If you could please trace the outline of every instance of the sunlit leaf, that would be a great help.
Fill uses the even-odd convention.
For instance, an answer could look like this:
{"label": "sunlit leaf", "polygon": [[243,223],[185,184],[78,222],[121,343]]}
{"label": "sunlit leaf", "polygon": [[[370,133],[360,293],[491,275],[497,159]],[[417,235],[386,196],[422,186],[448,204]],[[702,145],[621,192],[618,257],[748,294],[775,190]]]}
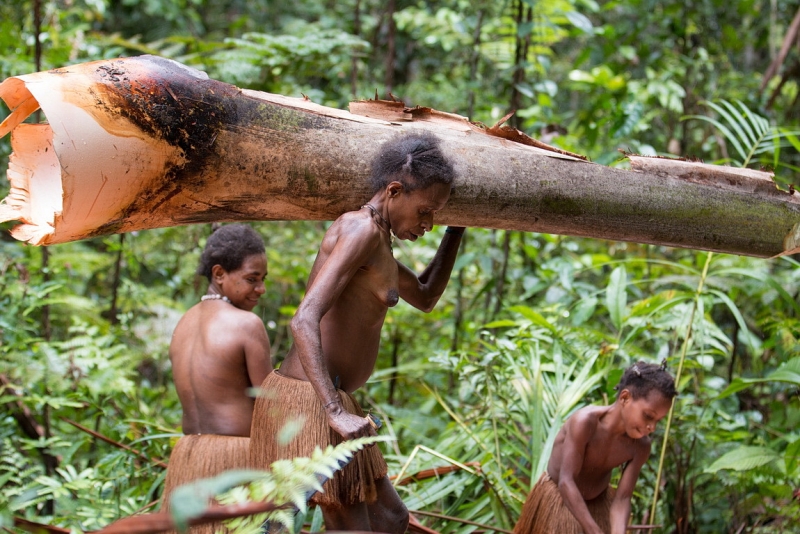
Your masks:
{"label": "sunlit leaf", "polygon": [[784,383],[800,387],[800,358],[794,358],[780,366],[780,367],[763,378],[735,378],[732,382],[718,397],[723,398],[749,387],[754,384],[773,382],[777,382]]}
{"label": "sunlit leaf", "polygon": [[774,451],[766,447],[746,446],[742,446],[731,451],[720,457],[709,466],[704,469],[704,473],[715,473],[721,470],[745,471],[766,465],[781,459],[780,455]]}
{"label": "sunlit leaf", "polygon": [[594,28],[592,23],[590,19],[584,15],[578,12],[574,11],[570,11],[565,13],[567,18],[573,26],[586,33],[592,33]]}
{"label": "sunlit leaf", "polygon": [[626,291],[627,281],[627,274],[624,266],[619,266],[612,273],[606,291],[606,297],[605,301],[612,322],[618,331],[622,329],[623,320],[626,314],[627,302],[627,295]]}

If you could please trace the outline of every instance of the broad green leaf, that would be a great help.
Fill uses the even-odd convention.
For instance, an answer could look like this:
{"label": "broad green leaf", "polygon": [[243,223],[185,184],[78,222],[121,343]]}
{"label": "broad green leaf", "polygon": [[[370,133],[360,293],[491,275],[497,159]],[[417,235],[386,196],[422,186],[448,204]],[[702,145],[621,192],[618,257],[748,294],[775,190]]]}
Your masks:
{"label": "broad green leaf", "polygon": [[721,470],[747,471],[759,467],[763,466],[781,459],[780,455],[774,451],[765,447],[751,446],[742,446],[727,453],[720,457],[704,470],[705,473],[715,473]]}
{"label": "broad green leaf", "polygon": [[570,315],[570,318],[574,326],[578,326],[590,319],[596,309],[599,300],[593,296],[588,297],[584,297],[577,302]]}
{"label": "broad green leaf", "polygon": [[517,322],[507,319],[502,319],[504,320],[499,320],[488,323],[484,325],[484,328],[490,329],[499,328],[511,327],[520,326]]}
{"label": "broad green leaf", "polygon": [[593,25],[590,19],[584,15],[578,12],[572,11],[565,14],[570,23],[577,28],[582,31],[589,34],[593,33]]}
{"label": "broad green leaf", "polygon": [[632,305],[629,313],[631,317],[652,315],[654,313],[663,311],[672,307],[682,302],[682,299],[675,299],[677,292],[674,290],[662,291],[651,296],[638,301]]}
{"label": "broad green leaf", "polygon": [[595,76],[585,71],[575,69],[571,71],[568,75],[569,80],[577,82],[589,83],[591,84],[595,83]]}
{"label": "broad green leaf", "polygon": [[723,398],[742,390],[754,384],[772,382],[782,382],[800,387],[800,357],[791,360],[785,363],[764,378],[736,378],[717,398]]}
{"label": "broad green leaf", "polygon": [[606,305],[608,309],[611,320],[617,330],[621,330],[626,311],[627,303],[627,295],[626,291],[627,281],[627,274],[624,266],[619,266],[612,273],[606,291]]}
{"label": "broad green leaf", "polygon": [[784,456],[786,468],[786,472],[788,476],[794,476],[800,462],[800,439],[797,439],[789,444],[786,449]]}
{"label": "broad green leaf", "polygon": [[537,325],[545,328],[554,333],[558,332],[557,331],[556,327],[548,321],[538,312],[527,306],[511,306],[509,310],[520,314]]}

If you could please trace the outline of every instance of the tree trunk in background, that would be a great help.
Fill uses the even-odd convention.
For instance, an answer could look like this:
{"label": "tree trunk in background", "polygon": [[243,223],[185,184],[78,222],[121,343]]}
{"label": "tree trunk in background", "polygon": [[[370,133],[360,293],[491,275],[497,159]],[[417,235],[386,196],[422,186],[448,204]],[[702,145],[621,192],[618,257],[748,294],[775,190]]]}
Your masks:
{"label": "tree trunk in background", "polygon": [[[371,101],[351,103],[352,114],[299,99],[246,90],[208,79],[204,74],[163,58],[146,56],[76,65],[48,72],[10,78],[0,84],[0,95],[14,112],[0,126],[0,136],[13,130],[9,172],[12,189],[0,209],[0,220],[24,221],[13,230],[14,237],[36,244],[49,244],[135,230],[214,221],[275,220],[331,220],[362,205],[369,196],[368,166],[383,142],[405,131],[424,129],[437,134],[459,173],[450,202],[437,218],[437,223],[610,239],[766,257],[800,251],[800,195],[777,189],[767,173],[657,158],[630,157],[634,171],[609,168],[554,151],[506,126],[484,128],[461,117],[424,108],[407,108],[400,102]],[[41,105],[50,124],[20,124]]]}
{"label": "tree trunk in background", "polygon": [[[525,81],[526,74],[525,70],[530,42],[530,24],[532,20],[532,7],[527,7],[522,0],[518,0],[516,14],[515,65],[512,81],[509,113],[515,113],[511,118],[511,124],[517,129],[520,125],[520,120],[516,113],[522,106],[522,94],[519,88],[521,84]],[[528,28],[523,35],[520,34],[523,27]]]}
{"label": "tree trunk in background", "polygon": [[396,56],[396,27],[394,17],[396,9],[396,0],[389,0],[387,7],[386,24],[387,22],[387,34],[385,71],[385,89],[388,95],[393,90],[394,82],[394,76]]}
{"label": "tree trunk in background", "polygon": [[510,246],[511,232],[506,230],[503,237],[503,258],[501,263],[499,272],[496,277],[497,281],[495,288],[495,303],[492,315],[492,320],[501,312],[503,305],[503,299],[510,255]]}
{"label": "tree trunk in background", "polygon": [[108,320],[112,326],[119,323],[118,310],[118,300],[119,292],[122,281],[121,277],[123,256],[124,256],[124,234],[121,234],[118,241],[118,247],[112,279],[111,290],[111,300],[108,312]]}
{"label": "tree trunk in background", "polygon": [[[351,61],[351,95],[353,99],[357,98],[358,82],[358,58],[356,54],[353,54]],[[360,0],[356,0],[354,7],[354,22],[353,35],[356,37],[360,37],[361,32],[360,13]]]}
{"label": "tree trunk in background", "polygon": [[471,119],[474,117],[476,90],[477,85],[478,69],[480,57],[481,35],[483,23],[484,10],[480,9],[477,14],[477,20],[473,35],[473,40],[472,49],[470,55],[470,89],[468,95],[468,105],[467,116]]}

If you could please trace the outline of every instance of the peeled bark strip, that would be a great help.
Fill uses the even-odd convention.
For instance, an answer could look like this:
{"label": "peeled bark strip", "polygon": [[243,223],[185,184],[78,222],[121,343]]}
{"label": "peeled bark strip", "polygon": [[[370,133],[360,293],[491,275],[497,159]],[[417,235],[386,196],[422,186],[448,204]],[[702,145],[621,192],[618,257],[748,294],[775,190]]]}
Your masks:
{"label": "peeled bark strip", "polygon": [[[368,163],[383,142],[403,131],[421,127],[438,135],[460,171],[455,192],[437,223],[540,232],[664,245],[766,257],[800,251],[800,196],[776,189],[769,174],[655,158],[632,158],[634,171],[613,169],[554,151],[506,125],[486,128],[458,116],[424,108],[408,108],[397,102],[372,101],[353,103],[353,113],[314,104],[306,100],[238,89],[168,59],[145,56],[89,63],[6,79],[0,86],[0,96],[13,111],[0,126],[0,136],[12,131],[12,153],[8,174],[12,190],[0,207],[0,221],[22,221],[12,232],[16,238],[38,245],[58,243],[118,232],[213,221],[272,220],[332,220],[345,211],[358,208],[369,195]],[[49,123],[41,125],[21,124],[40,105]]]}

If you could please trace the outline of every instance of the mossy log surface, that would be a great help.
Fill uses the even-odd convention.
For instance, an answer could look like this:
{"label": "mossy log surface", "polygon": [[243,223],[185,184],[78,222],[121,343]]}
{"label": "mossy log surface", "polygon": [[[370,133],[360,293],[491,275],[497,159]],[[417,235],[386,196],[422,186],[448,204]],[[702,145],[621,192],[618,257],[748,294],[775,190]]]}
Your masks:
{"label": "mossy log surface", "polygon": [[[439,135],[459,174],[451,200],[436,223],[537,232],[636,242],[765,257],[797,252],[800,247],[800,195],[778,189],[767,173],[657,158],[631,158],[632,170],[608,168],[550,148],[507,126],[483,127],[458,116],[423,108],[408,108],[402,102],[370,101],[352,103],[351,112],[320,106],[306,100],[239,89],[165,58],[143,56],[90,63],[6,79],[0,86],[0,96],[13,111],[0,126],[0,137],[11,131],[13,152],[9,164],[10,194],[0,206],[0,221],[21,221],[12,232],[16,238],[35,244],[52,244],[119,232],[213,221],[275,220],[332,220],[345,211],[357,208],[370,196],[368,182],[369,162],[385,140],[411,129],[425,129]],[[48,123],[28,124],[21,122],[40,106]]]}

